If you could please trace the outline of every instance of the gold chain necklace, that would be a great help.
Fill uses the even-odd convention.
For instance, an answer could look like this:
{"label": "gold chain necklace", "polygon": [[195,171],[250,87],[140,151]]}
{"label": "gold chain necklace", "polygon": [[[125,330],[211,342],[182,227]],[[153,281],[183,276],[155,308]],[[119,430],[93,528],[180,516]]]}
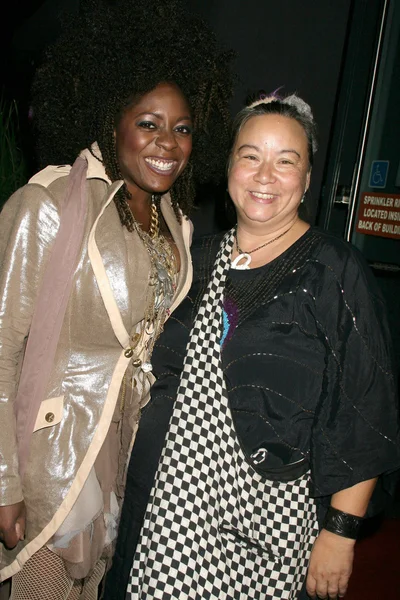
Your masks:
{"label": "gold chain necklace", "polygon": [[149,337],[147,344],[147,360],[141,367],[145,372],[152,371],[150,360],[152,351],[156,340],[161,333],[172,302],[175,291],[174,280],[177,268],[175,255],[168,240],[160,232],[158,212],[153,195],[151,203],[151,215],[149,233],[145,232],[134,218],[135,230],[147,250],[150,260],[150,273],[142,331],[139,338],[146,333]]}
{"label": "gold chain necklace", "polygon": [[157,206],[156,205],[154,196],[152,196],[151,201],[151,214],[149,230],[149,234],[151,238],[156,238],[159,234],[159,222]]}

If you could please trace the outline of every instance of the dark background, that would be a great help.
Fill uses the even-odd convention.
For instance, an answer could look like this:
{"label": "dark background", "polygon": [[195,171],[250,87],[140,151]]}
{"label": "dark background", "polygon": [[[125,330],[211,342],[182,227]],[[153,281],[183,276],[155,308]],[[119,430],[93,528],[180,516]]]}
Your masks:
{"label": "dark background", "polygon": [[243,107],[247,94],[261,88],[269,92],[282,86],[282,93],[297,92],[312,108],[319,127],[319,151],[316,157],[311,184],[311,220],[315,220],[336,97],[351,0],[290,0],[283,2],[263,0],[256,3],[243,0],[192,0],[188,3],[211,22],[220,40],[228,47],[238,52],[235,64],[239,79],[232,104],[233,114]]}
{"label": "dark background", "polygon": [[[186,0],[189,7],[209,21],[223,45],[237,52],[235,63],[238,79],[232,104],[233,115],[242,107],[248,94],[262,88],[268,92],[283,86],[282,93],[296,92],[311,105],[319,128],[320,149],[316,157],[309,201],[311,222],[315,222],[319,210],[319,224],[328,226],[329,194],[336,194],[334,170],[339,162],[342,168],[343,184],[349,186],[355,164],[371,61],[376,34],[376,24],[382,0],[259,0],[253,3],[246,0]],[[47,45],[57,37],[63,12],[76,11],[80,0],[3,0],[0,21],[0,80],[3,96],[10,100],[17,99],[22,147],[32,173],[35,168],[32,136],[28,119],[29,91],[33,74]],[[349,600],[374,600],[384,594],[398,597],[398,529],[388,520],[387,533],[383,533],[380,540],[375,537],[363,541],[348,594]],[[398,302],[400,286],[399,274],[376,274],[389,308],[389,315],[398,364],[400,364],[400,329],[398,315]],[[219,189],[203,190],[204,208],[195,217],[197,235],[215,229],[214,202],[223,204],[224,185]],[[346,213],[344,209],[336,219],[338,224],[331,220],[328,227],[339,235],[343,234]]]}
{"label": "dark background", "polygon": [[[248,93],[263,89],[269,92],[282,86],[282,93],[291,93],[295,91],[312,106],[319,128],[320,148],[316,158],[312,180],[310,200],[310,212],[311,222],[315,220],[336,97],[351,0],[288,0],[279,3],[271,0],[259,0],[256,4],[242,0],[186,0],[189,7],[211,23],[220,41],[228,48],[234,49],[237,53],[235,64],[238,79],[232,104],[232,113],[236,112],[243,106]],[[32,171],[35,167],[27,115],[29,104],[29,89],[35,67],[39,62],[43,51],[57,36],[63,11],[75,11],[79,4],[79,0],[16,0],[8,3],[7,17],[3,12],[1,24],[3,87],[6,97],[17,99],[20,109],[22,143]]]}

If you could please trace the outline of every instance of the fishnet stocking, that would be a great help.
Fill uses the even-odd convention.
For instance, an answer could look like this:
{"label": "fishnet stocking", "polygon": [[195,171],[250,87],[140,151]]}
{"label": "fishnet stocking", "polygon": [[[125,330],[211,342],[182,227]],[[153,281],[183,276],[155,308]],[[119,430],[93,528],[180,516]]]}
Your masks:
{"label": "fishnet stocking", "polygon": [[10,600],[98,600],[98,588],[105,571],[105,561],[101,559],[97,562],[90,576],[83,580],[75,580],[70,577],[61,558],[44,546],[28,560],[21,571],[12,578],[12,588]]}
{"label": "fishnet stocking", "polygon": [[[106,566],[106,560],[100,559],[96,564],[91,574],[82,581],[83,587],[81,593],[80,600],[98,600],[98,589],[104,575]],[[67,600],[75,600],[75,597],[69,596]]]}

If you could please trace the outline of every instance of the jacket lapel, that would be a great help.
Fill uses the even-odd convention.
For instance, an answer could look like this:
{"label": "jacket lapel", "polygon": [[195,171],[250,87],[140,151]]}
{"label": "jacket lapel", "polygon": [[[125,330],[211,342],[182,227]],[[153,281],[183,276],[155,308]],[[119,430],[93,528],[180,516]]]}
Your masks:
{"label": "jacket lapel", "polygon": [[192,229],[192,223],[186,217],[182,216],[182,224],[179,224],[177,220],[171,204],[169,193],[162,197],[161,206],[161,210],[179,252],[180,256],[180,270],[178,276],[177,285],[172,305],[170,311],[172,313],[181,301],[187,294],[190,288],[192,280],[192,264],[190,254],[190,249]]}
{"label": "jacket lapel", "polygon": [[[108,189],[107,198],[100,211],[92,227],[88,241],[88,252],[91,263],[99,288],[102,298],[115,334],[121,346],[125,348],[129,345],[129,335],[122,318],[120,309],[119,308],[111,286],[107,271],[107,263],[113,263],[113,267],[112,272],[108,269],[111,278],[114,278],[115,266],[114,260],[118,264],[125,257],[115,256],[115,244],[114,249],[110,246],[111,242],[104,244],[101,235],[101,253],[98,246],[96,237],[99,221],[102,220],[101,230],[108,224],[102,218],[108,206],[109,206],[118,190],[122,185],[123,181],[116,181]],[[112,254],[108,258],[108,251],[104,251],[105,245]],[[121,269],[126,270],[126,265],[121,264]]]}
{"label": "jacket lapel", "polygon": [[[113,230],[112,221],[109,217],[109,206],[123,182],[119,181],[112,184],[108,190],[107,198],[91,230],[88,243],[88,252],[96,279],[114,332],[122,347],[126,348],[129,344],[129,332],[130,324],[123,322],[129,315],[129,296],[135,286],[135,282],[130,280],[126,252],[119,256],[115,255],[115,245],[112,241],[114,235],[121,233]],[[181,226],[178,222],[170,202],[169,193],[162,198],[161,209],[166,222],[179,251],[181,262],[171,313],[186,295],[190,287],[192,279],[192,265],[190,257],[190,249],[192,226],[190,221],[183,217]],[[117,298],[115,295],[115,289],[119,290]],[[116,278],[118,285],[113,283]]]}

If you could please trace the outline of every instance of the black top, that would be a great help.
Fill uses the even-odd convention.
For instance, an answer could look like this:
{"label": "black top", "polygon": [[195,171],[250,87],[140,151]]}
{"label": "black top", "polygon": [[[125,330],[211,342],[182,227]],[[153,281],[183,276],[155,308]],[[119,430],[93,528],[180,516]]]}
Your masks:
{"label": "black top", "polygon": [[[325,497],[400,466],[399,423],[395,381],[391,368],[390,344],[384,305],[375,281],[359,252],[349,244],[312,227],[295,244],[279,257],[265,266],[245,271],[230,270],[224,300],[224,325],[222,359],[229,400],[238,437],[249,459],[259,448],[264,450],[259,468],[270,471],[306,458],[311,464],[312,494],[317,497]],[[123,598],[136,544],[177,389],[187,341],[197,308],[209,279],[221,236],[209,236],[198,241],[192,249],[194,280],[189,295],[169,319],[153,353],[152,363],[157,380],[152,390],[152,400],[143,413],[129,468],[126,496],[114,565],[107,582],[112,584],[105,598]]]}

